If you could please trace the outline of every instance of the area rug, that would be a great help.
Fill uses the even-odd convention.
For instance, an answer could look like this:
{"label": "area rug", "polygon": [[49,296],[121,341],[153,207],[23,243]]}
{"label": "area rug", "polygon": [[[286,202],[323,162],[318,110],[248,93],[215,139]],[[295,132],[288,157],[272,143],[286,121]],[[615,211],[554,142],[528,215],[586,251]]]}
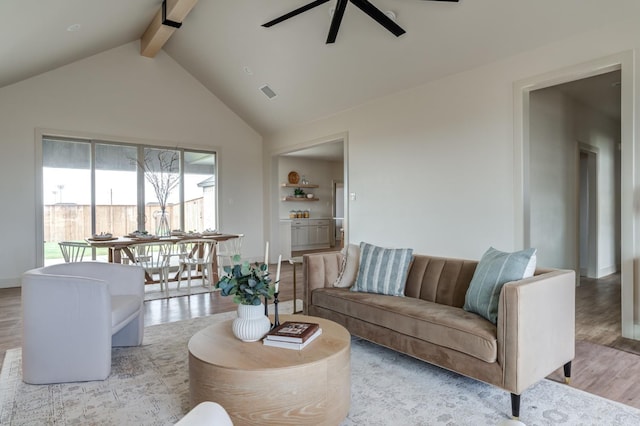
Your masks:
{"label": "area rug", "polygon": [[[112,374],[106,381],[50,385],[26,385],[21,380],[20,348],[7,351],[0,377],[0,425],[172,425],[189,411],[187,342],[195,332],[215,322],[233,318],[236,313],[230,313],[147,327],[143,347],[113,349]],[[497,425],[509,417],[510,399],[508,393],[491,386],[458,375],[360,339],[352,338],[352,394],[350,411],[342,425],[474,425]],[[640,410],[598,397],[549,380],[543,380],[522,395],[521,420],[527,425],[640,425]],[[282,312],[291,312],[292,303],[282,302]]]}

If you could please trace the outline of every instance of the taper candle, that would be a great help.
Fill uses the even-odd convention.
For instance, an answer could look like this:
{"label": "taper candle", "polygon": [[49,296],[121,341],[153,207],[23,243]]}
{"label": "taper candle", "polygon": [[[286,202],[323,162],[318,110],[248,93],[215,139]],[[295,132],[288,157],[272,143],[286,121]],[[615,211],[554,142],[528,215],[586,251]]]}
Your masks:
{"label": "taper candle", "polygon": [[279,290],[279,286],[280,272],[282,255],[280,254],[278,258],[278,262],[277,267],[275,282],[275,292],[277,293]]}
{"label": "taper candle", "polygon": [[266,266],[267,264],[267,269],[268,271],[269,259],[269,243],[267,240],[266,244],[265,253],[265,258],[264,262]]}

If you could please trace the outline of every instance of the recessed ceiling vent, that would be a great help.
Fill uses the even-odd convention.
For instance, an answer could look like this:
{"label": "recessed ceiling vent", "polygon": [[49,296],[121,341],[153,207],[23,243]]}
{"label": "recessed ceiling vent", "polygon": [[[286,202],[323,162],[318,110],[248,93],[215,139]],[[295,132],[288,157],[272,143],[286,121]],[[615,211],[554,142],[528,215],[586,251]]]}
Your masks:
{"label": "recessed ceiling vent", "polygon": [[276,97],[278,95],[266,84],[259,88],[270,100]]}

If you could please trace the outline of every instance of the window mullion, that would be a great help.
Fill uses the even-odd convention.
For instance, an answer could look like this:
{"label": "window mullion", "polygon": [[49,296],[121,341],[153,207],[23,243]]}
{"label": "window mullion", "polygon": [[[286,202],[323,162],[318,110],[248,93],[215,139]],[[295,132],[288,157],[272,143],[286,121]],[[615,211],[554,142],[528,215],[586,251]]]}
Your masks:
{"label": "window mullion", "polygon": [[[145,180],[144,171],[142,167],[136,167],[137,173],[137,207],[138,225],[137,229],[141,230],[145,230],[147,221],[145,207]],[[137,164],[144,164],[144,151],[145,147],[140,144],[137,148]]]}

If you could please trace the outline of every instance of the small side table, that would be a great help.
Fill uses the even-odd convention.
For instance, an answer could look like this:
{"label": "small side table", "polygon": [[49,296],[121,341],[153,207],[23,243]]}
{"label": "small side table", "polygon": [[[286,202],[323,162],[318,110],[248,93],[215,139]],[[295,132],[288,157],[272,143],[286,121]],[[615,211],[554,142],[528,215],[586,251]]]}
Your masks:
{"label": "small side table", "polygon": [[297,310],[297,291],[296,268],[296,264],[302,264],[303,258],[300,256],[296,257],[293,257],[289,259],[289,263],[292,265],[293,269],[293,302],[294,300],[293,314],[302,313],[302,311],[301,310]]}

